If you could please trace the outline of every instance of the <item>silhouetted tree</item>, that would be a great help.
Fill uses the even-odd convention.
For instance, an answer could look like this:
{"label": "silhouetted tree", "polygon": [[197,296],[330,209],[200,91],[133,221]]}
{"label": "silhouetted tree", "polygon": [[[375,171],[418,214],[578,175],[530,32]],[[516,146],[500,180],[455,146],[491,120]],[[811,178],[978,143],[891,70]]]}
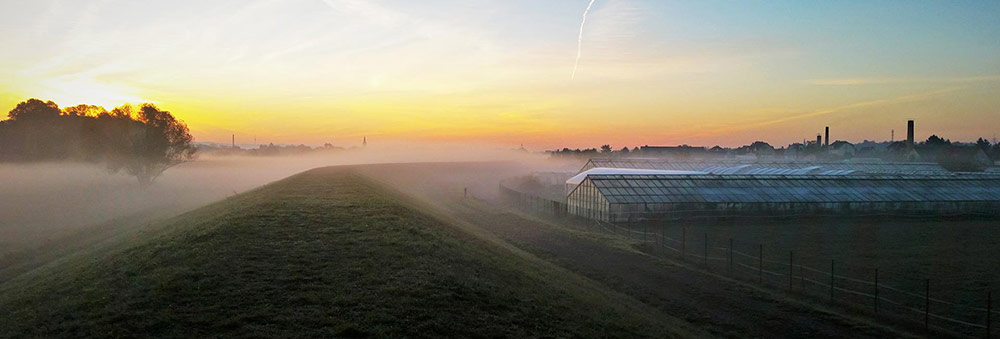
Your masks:
{"label": "silhouetted tree", "polygon": [[752,145],[747,146],[747,150],[751,153],[758,153],[764,151],[773,151],[774,147],[767,143],[762,141],[756,141],[751,144]]}
{"label": "silhouetted tree", "polygon": [[8,139],[4,146],[11,149],[10,157],[21,160],[47,160],[64,158],[67,154],[66,139],[62,137],[68,132],[63,124],[59,120],[61,112],[57,104],[51,101],[44,101],[33,98],[20,103],[8,113],[9,120]]}
{"label": "silhouetted tree", "polygon": [[602,153],[611,153],[612,149],[612,148],[610,145],[606,144],[600,147]]}
{"label": "silhouetted tree", "polygon": [[9,119],[13,121],[44,120],[52,120],[59,117],[61,112],[57,104],[51,101],[44,102],[38,99],[33,98],[18,104],[15,108],[8,112]]}
{"label": "silhouetted tree", "polygon": [[30,99],[20,103],[8,113],[9,119],[0,122],[0,161],[36,161],[69,160],[93,162],[104,162],[112,172],[122,171],[135,176],[143,185],[147,185],[169,167],[190,159],[195,149],[191,144],[192,138],[186,126],[168,113],[151,104],[140,105],[138,109],[128,105],[118,107],[108,112],[102,107],[91,105],[78,105],[61,110],[54,102]]}
{"label": "silhouetted tree", "polygon": [[97,117],[103,114],[107,114],[107,111],[104,107],[93,105],[80,104],[80,105],[69,107],[67,107],[62,110],[62,114],[69,116],[92,117]]}
{"label": "silhouetted tree", "polygon": [[987,155],[990,151],[991,143],[983,138],[979,138],[976,142],[977,147],[984,151]]}
{"label": "silhouetted tree", "polygon": [[927,140],[924,145],[931,146],[947,146],[951,145],[951,141],[947,139],[943,139],[935,135],[931,135]]}
{"label": "silhouetted tree", "polygon": [[108,157],[108,167],[113,172],[122,171],[137,178],[141,185],[148,185],[168,168],[191,159],[196,149],[191,145],[192,138],[186,125],[182,122],[177,120],[167,111],[161,110],[152,104],[142,104],[137,112],[130,106],[115,108],[108,116],[102,116],[103,119],[110,120],[107,139],[111,141]]}

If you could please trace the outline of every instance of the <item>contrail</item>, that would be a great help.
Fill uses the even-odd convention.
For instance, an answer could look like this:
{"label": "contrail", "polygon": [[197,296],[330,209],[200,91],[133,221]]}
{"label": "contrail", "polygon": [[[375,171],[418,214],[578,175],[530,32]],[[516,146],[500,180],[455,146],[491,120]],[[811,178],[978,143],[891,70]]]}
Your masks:
{"label": "contrail", "polygon": [[583,33],[584,27],[586,20],[587,15],[595,1],[596,0],[590,0],[589,4],[583,14],[581,23],[579,31],[578,42],[578,49],[574,67],[571,79],[575,79],[575,75],[578,67],[582,52]]}

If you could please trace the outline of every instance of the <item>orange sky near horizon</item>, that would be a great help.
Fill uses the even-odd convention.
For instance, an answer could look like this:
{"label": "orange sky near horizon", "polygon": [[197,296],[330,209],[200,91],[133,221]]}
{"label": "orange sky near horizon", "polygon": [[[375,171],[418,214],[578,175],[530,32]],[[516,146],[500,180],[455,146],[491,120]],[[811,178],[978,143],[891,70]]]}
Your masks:
{"label": "orange sky near horizon", "polygon": [[[197,141],[228,142],[234,133],[240,143],[271,143],[354,146],[366,135],[369,140],[471,142],[540,149],[683,144],[737,146],[760,140],[779,146],[810,139],[830,125],[833,138],[855,142],[904,136],[906,119],[916,120],[919,140],[933,134],[966,142],[1000,134],[1000,49],[997,5],[956,9],[943,4],[919,6],[907,2],[806,6],[792,1],[753,6],[745,4],[722,7],[698,2],[671,4],[642,0],[596,0],[579,42],[580,17],[588,1],[473,3],[338,0],[221,2],[182,1],[169,3],[46,0],[2,4],[0,45],[11,47],[0,55],[0,105],[7,111],[28,97],[54,101],[63,107],[84,103],[113,107],[125,103],[153,102],[188,123]],[[571,78],[578,46],[582,53],[575,79]]]}

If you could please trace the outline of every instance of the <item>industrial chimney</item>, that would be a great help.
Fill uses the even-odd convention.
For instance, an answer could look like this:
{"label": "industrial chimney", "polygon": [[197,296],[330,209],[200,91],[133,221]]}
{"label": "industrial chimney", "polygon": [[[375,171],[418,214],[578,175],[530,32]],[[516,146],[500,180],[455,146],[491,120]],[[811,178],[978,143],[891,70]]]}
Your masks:
{"label": "industrial chimney", "polygon": [[914,146],[914,120],[910,120],[908,121],[907,134],[907,146],[911,148]]}
{"label": "industrial chimney", "polygon": [[820,147],[822,144],[822,138],[823,136],[818,134],[817,136],[816,143],[817,147]]}
{"label": "industrial chimney", "polygon": [[830,130],[829,126],[826,126],[825,131],[825,141],[824,145],[827,146],[829,146],[830,138]]}

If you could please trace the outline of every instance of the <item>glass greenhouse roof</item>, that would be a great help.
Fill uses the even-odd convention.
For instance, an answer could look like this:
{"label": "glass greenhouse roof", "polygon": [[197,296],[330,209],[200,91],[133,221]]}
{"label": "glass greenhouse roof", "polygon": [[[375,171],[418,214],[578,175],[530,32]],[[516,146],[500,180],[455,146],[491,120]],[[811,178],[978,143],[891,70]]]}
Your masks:
{"label": "glass greenhouse roof", "polygon": [[649,158],[625,158],[623,159],[592,159],[582,168],[580,172],[593,168],[621,168],[667,170],[700,171],[716,174],[763,174],[776,175],[799,174],[816,174],[843,175],[858,172],[872,174],[896,174],[919,175],[947,174],[951,172],[935,163],[929,163],[909,162],[905,163],[875,162],[856,163],[844,162],[796,162],[784,161],[747,163],[733,160],[693,161],[670,161],[665,159]]}
{"label": "glass greenhouse roof", "polygon": [[971,201],[1000,201],[1000,177],[906,177],[885,175],[877,176],[828,176],[734,175],[726,176],[704,175],[597,175],[587,176],[601,194],[612,204],[629,203],[819,203],[842,202],[892,202],[935,201],[948,202]]}

